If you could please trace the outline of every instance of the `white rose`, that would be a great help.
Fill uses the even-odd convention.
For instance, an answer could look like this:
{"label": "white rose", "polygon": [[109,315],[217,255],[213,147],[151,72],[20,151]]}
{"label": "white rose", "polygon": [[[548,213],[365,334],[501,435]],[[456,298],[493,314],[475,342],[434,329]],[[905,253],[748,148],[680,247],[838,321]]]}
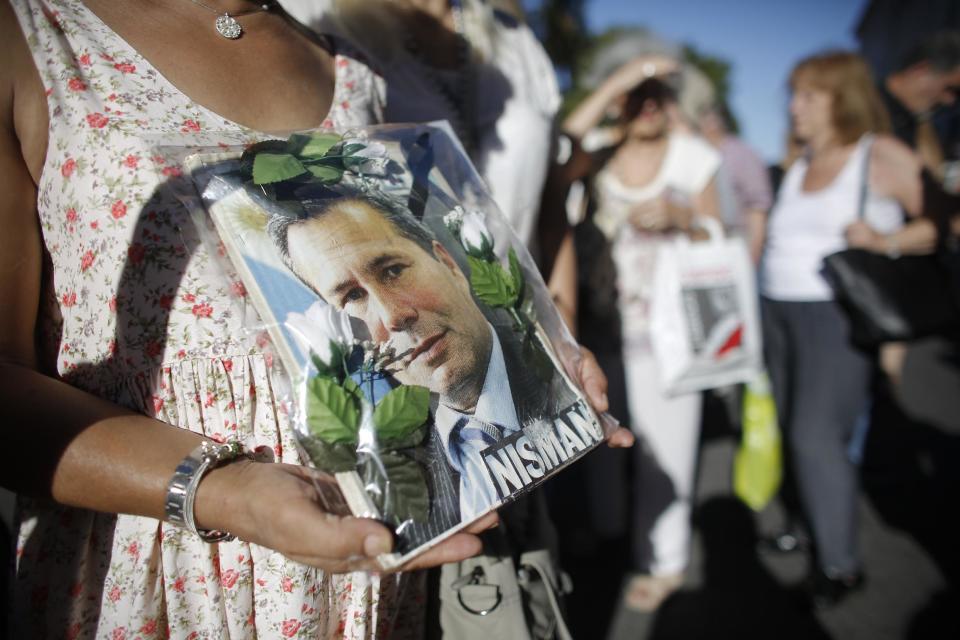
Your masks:
{"label": "white rose", "polygon": [[286,318],[285,325],[302,349],[315,353],[320,360],[329,366],[333,364],[331,360],[333,356],[332,343],[339,345],[344,352],[353,344],[354,336],[348,315],[321,301],[316,301],[304,313],[290,312]]}
{"label": "white rose", "polygon": [[471,211],[464,214],[460,234],[461,242],[465,250],[469,252],[480,249],[485,246],[492,246],[492,237],[485,224],[483,214],[477,211]]}
{"label": "white rose", "polygon": [[457,206],[448,212],[443,218],[444,224],[451,233],[459,237],[464,215],[463,207]]}

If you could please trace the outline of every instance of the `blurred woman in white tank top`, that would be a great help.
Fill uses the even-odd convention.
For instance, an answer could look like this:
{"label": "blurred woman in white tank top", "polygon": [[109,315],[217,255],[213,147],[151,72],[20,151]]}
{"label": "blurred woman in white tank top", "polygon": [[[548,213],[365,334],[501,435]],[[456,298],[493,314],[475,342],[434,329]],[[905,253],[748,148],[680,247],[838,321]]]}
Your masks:
{"label": "blurred woman in white tank top", "polygon": [[865,62],[853,53],[829,52],[802,60],[790,74],[792,131],[804,146],[804,151],[785,176],[769,219],[766,246],[760,273],[767,359],[782,426],[789,446],[789,459],[802,513],[813,534],[815,565],[809,584],[814,605],[831,606],[864,581],[857,541],[857,469],[846,453],[855,424],[868,408],[872,356],[853,347],[849,340],[847,320],[821,273],[823,257],[847,247],[849,235],[856,226],[862,181],[867,185],[863,222],[880,237],[893,237],[907,216],[919,215],[921,204],[920,165],[906,146],[886,134],[890,124]]}

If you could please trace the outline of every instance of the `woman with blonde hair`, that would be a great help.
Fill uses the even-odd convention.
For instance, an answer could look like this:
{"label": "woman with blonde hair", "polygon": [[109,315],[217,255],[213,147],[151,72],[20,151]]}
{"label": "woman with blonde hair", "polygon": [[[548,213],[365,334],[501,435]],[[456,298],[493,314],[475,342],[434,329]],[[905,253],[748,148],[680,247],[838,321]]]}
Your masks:
{"label": "woman with blonde hair", "polygon": [[816,54],[797,63],[790,76],[792,128],[804,150],[786,172],[770,217],[760,276],[768,364],[782,424],[787,436],[800,501],[813,533],[817,567],[810,582],[815,603],[824,606],[834,603],[863,582],[857,540],[857,466],[846,453],[857,420],[867,411],[873,366],[871,355],[858,350],[850,343],[848,322],[822,275],[822,258],[848,246],[848,230],[859,219],[888,238],[904,225],[904,213],[912,217],[920,213],[922,195],[918,161],[907,147],[886,133],[890,124],[865,62],[853,53],[839,51]]}

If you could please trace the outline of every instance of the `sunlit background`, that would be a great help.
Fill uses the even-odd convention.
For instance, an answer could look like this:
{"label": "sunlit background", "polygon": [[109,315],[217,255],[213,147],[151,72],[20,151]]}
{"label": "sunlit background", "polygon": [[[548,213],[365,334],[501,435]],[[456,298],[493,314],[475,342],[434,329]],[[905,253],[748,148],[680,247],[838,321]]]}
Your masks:
{"label": "sunlit background", "polygon": [[786,127],[786,78],[792,66],[802,57],[831,47],[864,51],[876,69],[889,68],[893,59],[914,35],[956,23],[960,9],[959,0],[805,0],[801,2],[784,0],[524,0],[523,4],[534,27],[556,63],[566,90],[576,78],[576,69],[571,73],[565,63],[585,60],[592,45],[616,28],[641,26],[690,49],[701,59],[713,64],[714,77],[726,82],[726,99],[739,124],[741,136],[770,163],[782,158]]}

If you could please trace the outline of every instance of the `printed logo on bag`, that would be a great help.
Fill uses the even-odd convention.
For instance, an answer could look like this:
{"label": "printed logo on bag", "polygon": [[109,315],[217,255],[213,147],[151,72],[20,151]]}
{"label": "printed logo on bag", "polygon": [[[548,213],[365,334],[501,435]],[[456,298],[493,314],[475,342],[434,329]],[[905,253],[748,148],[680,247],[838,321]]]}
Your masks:
{"label": "printed logo on bag", "polygon": [[697,356],[710,358],[715,360],[728,359],[743,352],[744,321],[738,303],[736,287],[729,284],[714,286],[686,287],[682,290],[682,296],[692,349]]}

